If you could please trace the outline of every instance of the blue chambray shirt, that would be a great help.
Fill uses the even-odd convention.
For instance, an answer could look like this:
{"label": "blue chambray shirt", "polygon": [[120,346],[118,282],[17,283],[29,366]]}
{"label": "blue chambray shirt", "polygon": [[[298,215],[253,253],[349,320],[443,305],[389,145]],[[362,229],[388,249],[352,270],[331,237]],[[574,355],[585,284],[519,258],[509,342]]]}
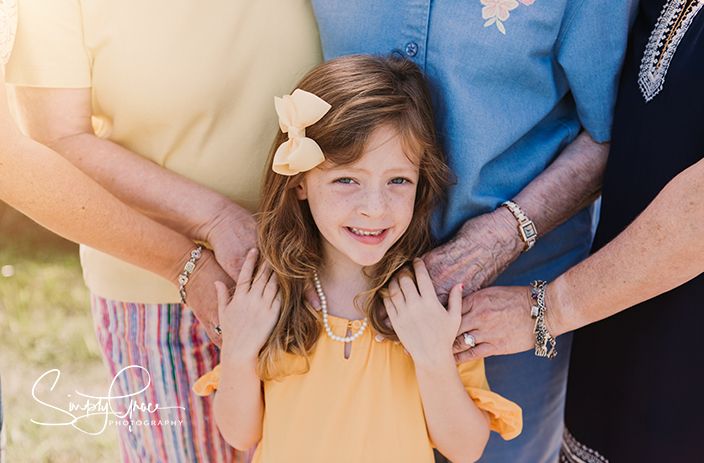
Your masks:
{"label": "blue chambray shirt", "polygon": [[[449,189],[449,201],[436,213],[435,228],[438,239],[447,240],[470,218],[491,211],[516,194],[547,167],[584,127],[597,142],[608,141],[618,80],[635,0],[479,0],[435,1],[313,0],[326,59],[359,53],[386,54],[398,49],[425,70],[431,88],[438,131],[444,152],[459,182]],[[586,256],[591,245],[594,213],[589,207],[549,234],[539,236],[536,246],[513,263],[496,283],[503,284],[526,284],[536,278],[551,280]]]}

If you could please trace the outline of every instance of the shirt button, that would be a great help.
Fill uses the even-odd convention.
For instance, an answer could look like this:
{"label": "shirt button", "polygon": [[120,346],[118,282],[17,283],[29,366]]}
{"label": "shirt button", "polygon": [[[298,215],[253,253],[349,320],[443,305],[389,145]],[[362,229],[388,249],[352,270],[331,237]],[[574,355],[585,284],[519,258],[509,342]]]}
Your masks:
{"label": "shirt button", "polygon": [[409,57],[413,57],[417,54],[419,49],[418,45],[414,42],[410,42],[406,45],[405,49],[406,53]]}
{"label": "shirt button", "polygon": [[358,330],[361,328],[362,324],[363,323],[359,320],[355,320],[351,322],[351,325],[352,329]]}

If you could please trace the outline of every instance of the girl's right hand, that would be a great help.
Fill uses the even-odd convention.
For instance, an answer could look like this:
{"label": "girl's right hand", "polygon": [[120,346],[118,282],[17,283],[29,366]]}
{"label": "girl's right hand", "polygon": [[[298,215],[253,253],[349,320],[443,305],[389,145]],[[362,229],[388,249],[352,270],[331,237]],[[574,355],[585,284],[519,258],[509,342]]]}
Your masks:
{"label": "girl's right hand", "polygon": [[278,320],[281,303],[276,274],[272,270],[269,264],[265,262],[261,265],[256,275],[252,281],[252,274],[256,264],[258,253],[257,249],[251,249],[248,254],[240,272],[234,295],[228,303],[228,292],[226,286],[220,282],[215,283],[218,297],[219,317],[221,325],[223,342],[222,347],[223,354],[229,358],[250,361],[256,361],[260,350],[267,340]]}

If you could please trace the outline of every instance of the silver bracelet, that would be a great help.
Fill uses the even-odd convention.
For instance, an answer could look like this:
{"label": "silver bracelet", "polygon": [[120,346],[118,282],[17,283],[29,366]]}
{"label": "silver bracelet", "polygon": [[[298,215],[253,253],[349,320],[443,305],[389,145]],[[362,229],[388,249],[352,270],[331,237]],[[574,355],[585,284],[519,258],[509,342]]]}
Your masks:
{"label": "silver bracelet", "polygon": [[179,275],[178,280],[180,285],[179,292],[182,304],[186,305],[186,293],[185,286],[189,279],[188,275],[192,273],[195,270],[196,266],[195,262],[202,257],[202,253],[203,245],[198,244],[196,249],[191,251],[191,257],[189,261],[185,264],[184,268],[183,273]]}
{"label": "silver bracelet", "polygon": [[531,309],[531,318],[535,319],[535,323],[534,332],[536,337],[535,346],[535,356],[546,357],[553,359],[557,354],[555,338],[549,333],[546,327],[545,320],[546,307],[545,302],[545,294],[547,286],[547,282],[541,280],[537,280],[532,282],[531,286],[532,298],[535,302]]}

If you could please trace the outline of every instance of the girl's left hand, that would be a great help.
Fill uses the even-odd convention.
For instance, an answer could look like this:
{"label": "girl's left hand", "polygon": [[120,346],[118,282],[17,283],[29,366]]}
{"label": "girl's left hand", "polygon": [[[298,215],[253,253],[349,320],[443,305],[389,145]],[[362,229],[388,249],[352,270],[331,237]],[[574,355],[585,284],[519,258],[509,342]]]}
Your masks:
{"label": "girl's left hand", "polygon": [[281,299],[276,276],[268,263],[262,261],[258,273],[253,277],[253,272],[257,261],[258,251],[253,248],[248,254],[240,272],[235,292],[230,301],[228,301],[228,293],[224,284],[216,281],[216,288],[218,295],[219,317],[221,325],[223,342],[222,349],[223,356],[242,361],[256,361],[259,351],[266,342],[278,321],[281,303]]}
{"label": "girl's left hand", "polygon": [[457,284],[450,291],[448,310],[439,301],[432,282],[423,260],[415,259],[413,264],[417,282],[417,287],[410,275],[402,273],[390,281],[389,288],[391,296],[383,300],[392,325],[401,342],[416,364],[422,363],[429,365],[451,357],[453,345],[462,318],[462,284]]}

